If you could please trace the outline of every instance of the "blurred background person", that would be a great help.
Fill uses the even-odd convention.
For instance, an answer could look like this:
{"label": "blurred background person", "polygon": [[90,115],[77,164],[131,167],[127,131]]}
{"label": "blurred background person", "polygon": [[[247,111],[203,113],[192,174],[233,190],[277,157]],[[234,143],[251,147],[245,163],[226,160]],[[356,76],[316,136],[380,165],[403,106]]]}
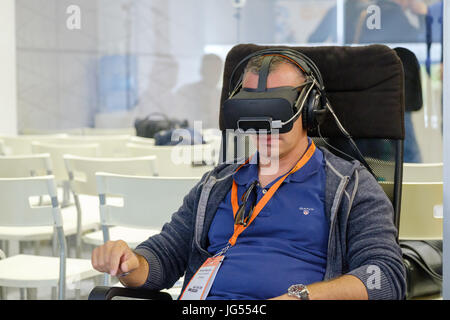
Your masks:
{"label": "blurred background person", "polygon": [[187,84],[179,88],[175,93],[176,99],[176,107],[173,114],[188,120],[191,127],[195,121],[202,121],[202,128],[218,128],[219,119],[220,101],[221,90],[218,85],[222,75],[223,62],[221,58],[214,54],[207,54],[202,57],[200,72],[201,77],[199,81]]}
{"label": "blurred background person", "polygon": [[158,58],[154,60],[151,70],[148,76],[148,81],[146,90],[140,95],[139,99],[134,111],[136,117],[144,117],[152,113],[158,112],[156,113],[170,114],[174,112],[172,110],[175,103],[174,89],[178,81],[179,65],[176,59],[173,56],[169,55],[162,59]]}

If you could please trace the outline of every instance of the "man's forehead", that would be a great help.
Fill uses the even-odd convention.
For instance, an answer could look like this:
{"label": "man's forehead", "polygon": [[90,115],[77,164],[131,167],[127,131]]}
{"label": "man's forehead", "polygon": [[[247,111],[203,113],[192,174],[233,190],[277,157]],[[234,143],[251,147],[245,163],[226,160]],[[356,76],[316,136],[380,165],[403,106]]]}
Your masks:
{"label": "man's forehead", "polygon": [[[285,86],[289,86],[296,87],[302,84],[305,80],[304,76],[303,76],[298,68],[290,64],[286,63],[281,63],[277,68],[270,72],[267,78],[267,88],[272,88]],[[250,71],[245,74],[243,81],[243,87],[250,88],[257,88],[258,84],[259,75]]]}

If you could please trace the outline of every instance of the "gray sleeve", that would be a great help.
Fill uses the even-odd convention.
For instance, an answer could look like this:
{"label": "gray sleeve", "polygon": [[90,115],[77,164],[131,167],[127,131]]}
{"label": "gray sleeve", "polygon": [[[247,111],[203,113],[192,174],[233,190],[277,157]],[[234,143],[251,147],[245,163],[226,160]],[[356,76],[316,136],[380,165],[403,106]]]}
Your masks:
{"label": "gray sleeve", "polygon": [[357,276],[365,285],[370,299],[404,299],[406,292],[406,273],[402,258],[401,250],[396,240],[397,230],[393,222],[393,206],[382,189],[370,173],[364,168],[355,173],[359,182],[353,205],[348,218],[347,229],[347,259],[350,272],[346,274]]}

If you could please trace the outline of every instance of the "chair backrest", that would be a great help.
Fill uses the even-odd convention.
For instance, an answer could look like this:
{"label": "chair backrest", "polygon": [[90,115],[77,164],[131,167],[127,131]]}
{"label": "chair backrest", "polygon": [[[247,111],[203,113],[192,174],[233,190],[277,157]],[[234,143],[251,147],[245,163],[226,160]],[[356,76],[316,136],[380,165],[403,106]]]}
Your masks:
{"label": "chair backrest", "polygon": [[[100,172],[96,174],[97,178],[97,187],[100,200],[100,205],[101,223],[105,226],[110,226],[117,225],[138,228],[162,228],[163,224],[170,221],[171,215],[178,210],[182,203],[184,198],[195,185],[199,182],[199,178],[175,177],[143,177],[120,175]],[[117,197],[123,198],[123,206],[117,206]],[[111,204],[108,203],[109,196],[115,198]]]}
{"label": "chair backrest", "polygon": [[51,134],[47,135],[25,135],[5,136],[1,136],[0,138],[4,143],[4,155],[29,155],[33,153],[32,148],[32,143],[34,142],[53,143],[67,136],[66,134]]}
{"label": "chair backrest", "polygon": [[0,154],[1,156],[5,156],[6,154],[6,148],[5,143],[1,138],[0,140]]}
{"label": "chair backrest", "polygon": [[118,174],[144,176],[153,176],[157,173],[156,166],[156,156],[152,156],[128,158],[100,158],[82,157],[71,155],[64,155],[64,159],[68,175],[70,179],[70,185],[73,192],[77,194],[98,195],[95,176],[96,172],[105,172]]}
{"label": "chair backrest", "polygon": [[155,144],[155,140],[154,138],[150,138],[135,136],[131,136],[129,139],[129,143],[138,144],[146,146],[154,146]]}
{"label": "chair backrest", "polygon": [[53,135],[57,134],[72,135],[82,135],[83,133],[83,128],[60,129],[39,129],[29,128],[25,128],[21,130],[20,129],[20,134],[23,135]]}
{"label": "chair backrest", "polygon": [[64,139],[64,143],[71,144],[97,144],[99,147],[98,156],[107,157],[122,157],[127,155],[126,143],[129,141],[130,135],[92,135],[90,136],[70,136]]}
{"label": "chair backrest", "polygon": [[[0,201],[1,205],[0,224],[2,226],[14,227],[47,226],[62,226],[62,220],[59,209],[55,184],[53,176],[38,176],[40,177],[0,178]],[[52,206],[33,206],[34,200],[45,195],[49,195],[52,200]]]}
{"label": "chair backrest", "polygon": [[83,134],[87,136],[97,136],[126,135],[135,136],[136,134],[136,130],[134,127],[124,128],[91,128],[85,127],[87,128],[83,128]]}
{"label": "chair backrest", "polygon": [[[401,215],[399,231],[399,240],[423,240],[442,239],[443,223],[443,182],[404,182],[402,186],[402,200]],[[383,188],[387,188],[392,187],[392,184],[386,183],[380,183]]]}
{"label": "chair backrest", "polygon": [[4,178],[25,177],[38,176],[53,175],[51,159],[49,154],[36,154],[34,155],[4,156],[0,156],[0,177]]}
{"label": "chair backrest", "polygon": [[51,144],[36,142],[32,142],[32,149],[34,153],[49,153],[52,161],[53,169],[53,173],[55,177],[56,181],[60,182],[69,180],[63,157],[64,155],[68,154],[91,157],[96,157],[98,153],[98,144]]}
{"label": "chair backrest", "polygon": [[404,163],[403,168],[403,182],[443,182],[443,163]]}
{"label": "chair backrest", "polygon": [[157,168],[159,176],[176,177],[200,177],[205,173],[214,167],[211,165],[204,165],[213,163],[212,160],[212,150],[211,145],[206,144],[189,146],[184,145],[170,146],[145,146],[140,144],[128,143],[127,147],[131,156],[138,156],[153,155],[157,157]]}
{"label": "chair backrest", "polygon": [[[58,299],[63,300],[65,296],[66,266],[66,261],[67,245],[63,228],[63,221],[57,197],[57,192],[54,175],[47,176],[20,178],[0,178],[0,201],[1,205],[0,226],[9,227],[24,227],[53,226],[59,246],[59,280]],[[35,199],[43,197],[44,196],[50,196],[51,200],[51,205],[33,205]]]}

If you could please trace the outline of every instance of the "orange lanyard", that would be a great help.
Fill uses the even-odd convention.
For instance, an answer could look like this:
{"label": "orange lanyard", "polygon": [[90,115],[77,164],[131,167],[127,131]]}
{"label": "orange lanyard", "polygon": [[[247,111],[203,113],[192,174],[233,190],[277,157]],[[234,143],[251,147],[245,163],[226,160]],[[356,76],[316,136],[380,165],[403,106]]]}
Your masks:
{"label": "orange lanyard", "polygon": [[[307,163],[314,153],[316,148],[313,140],[303,156],[297,163],[288,173],[283,176],[273,185],[269,189],[266,193],[258,202],[255,207],[252,215],[246,226],[242,225],[234,225],[234,233],[229,240],[229,245],[234,246],[237,239],[244,230],[249,226],[272,197],[285,179],[291,174],[297,171],[303,167]],[[233,216],[235,217],[239,208],[237,192],[237,185],[233,178],[233,183],[231,193],[231,201],[233,212]],[[240,170],[248,161],[240,166],[236,171]]]}

